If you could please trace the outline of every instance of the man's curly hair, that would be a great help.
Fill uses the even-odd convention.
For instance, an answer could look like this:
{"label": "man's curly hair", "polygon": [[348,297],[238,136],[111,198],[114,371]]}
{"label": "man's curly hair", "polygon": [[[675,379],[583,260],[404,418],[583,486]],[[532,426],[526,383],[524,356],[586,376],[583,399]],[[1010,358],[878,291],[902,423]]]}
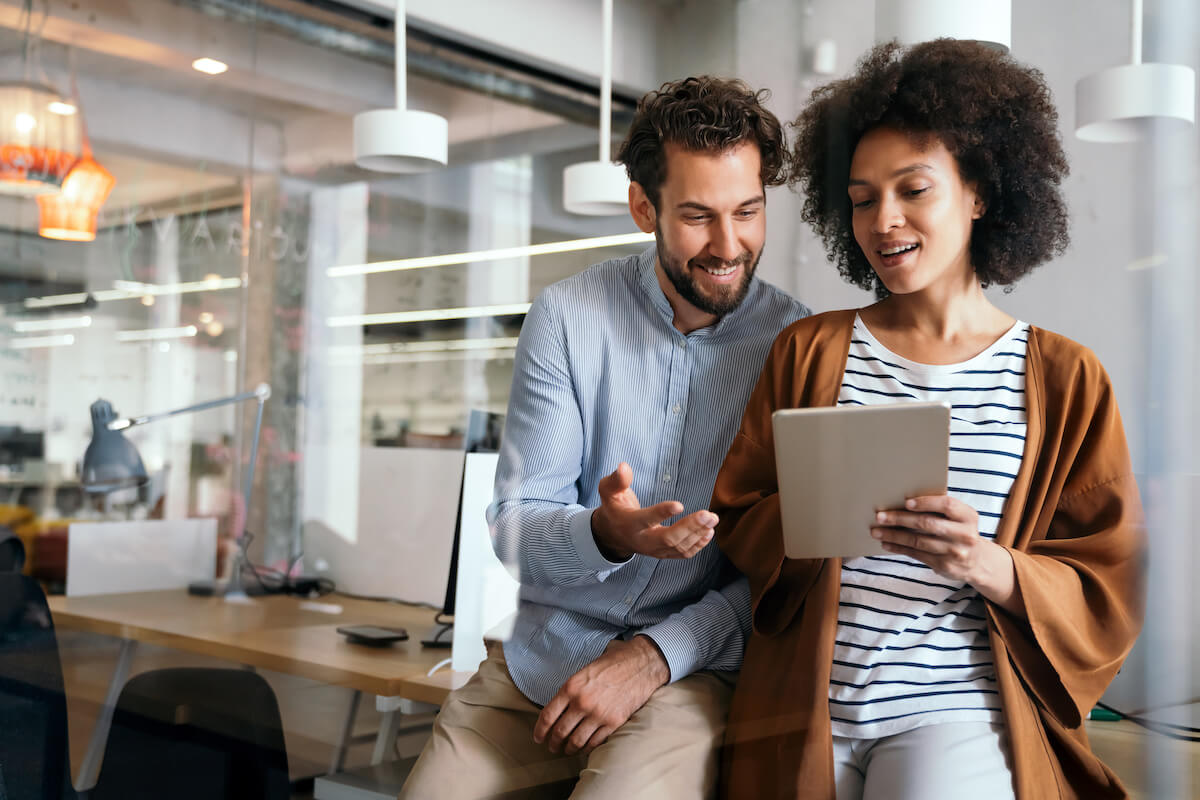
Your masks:
{"label": "man's curly hair", "polygon": [[699,76],[666,83],[641,98],[630,129],[617,155],[617,161],[625,166],[629,179],[640,184],[655,208],[659,207],[660,189],[666,178],[665,145],[674,144],[688,151],[711,153],[725,152],[745,142],[755,142],[761,154],[760,176],[763,186],[777,186],[785,181],[786,142],[782,126],[774,114],[762,104],[770,96],[767,90],[753,91],[741,80]]}
{"label": "man's curly hair", "polygon": [[920,147],[936,139],[955,157],[963,181],[974,185],[984,204],[984,215],[974,222],[969,248],[971,262],[982,285],[1010,285],[1043,262],[1062,253],[1069,243],[1068,216],[1059,185],[1069,170],[1057,127],[1057,112],[1042,74],[976,42],[941,39],[905,48],[893,42],[876,46],[861,59],[854,75],[815,89],[810,102],[792,124],[797,136],[789,161],[789,181],[806,195],[801,215],[822,239],[828,255],[845,279],[882,297],[888,294],[855,240],[852,227],[852,207],[847,193],[851,160],[861,138],[873,128],[890,127],[910,135]]}

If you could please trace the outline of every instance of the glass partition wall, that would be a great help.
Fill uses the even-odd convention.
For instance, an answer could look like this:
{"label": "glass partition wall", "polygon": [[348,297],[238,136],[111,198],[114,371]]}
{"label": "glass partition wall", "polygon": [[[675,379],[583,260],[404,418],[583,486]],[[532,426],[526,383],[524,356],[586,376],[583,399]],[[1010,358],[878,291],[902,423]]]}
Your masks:
{"label": "glass partition wall", "polygon": [[[0,471],[1,501],[26,508],[44,525],[68,519],[217,516],[226,539],[245,525],[258,536],[254,557],[280,569],[303,555],[308,528],[354,544],[362,485],[379,477],[360,469],[364,448],[459,449],[470,410],[504,412],[514,349],[526,305],[541,288],[600,259],[639,251],[645,244],[628,218],[585,218],[561,210],[561,168],[594,156],[596,100],[578,92],[542,106],[476,87],[513,85],[513,70],[461,55],[409,80],[410,101],[449,118],[451,166],[425,174],[400,177],[368,172],[353,165],[350,133],[353,111],[389,103],[391,22],[342,8],[341,29],[310,15],[291,18],[273,6],[215,15],[219,3],[137,2],[137,25],[106,7],[93,20],[67,5],[14,10],[0,33],[12,75],[34,74],[77,106],[70,120],[86,133],[95,161],[115,179],[90,242],[49,239],[36,199],[1,189],[0,274],[3,378],[0,382],[0,426],[13,432]],[[243,510],[239,491],[250,449],[254,404],[190,413],[129,431],[152,479],[148,487],[96,500],[78,491],[80,462],[91,435],[88,404],[103,397],[123,416],[170,410],[252,388],[270,383],[252,502]],[[71,45],[84,25],[141,47]],[[224,60],[225,72],[204,73],[190,61],[209,53]],[[365,43],[354,53],[327,46],[338,31]]]}
{"label": "glass partition wall", "polygon": [[[26,541],[34,574],[61,589],[67,520],[214,517],[227,545],[243,525],[257,536],[250,553],[258,563],[325,576],[345,592],[441,605],[447,578],[467,419],[472,410],[504,412],[524,309],[542,288],[595,262],[648,246],[627,217],[578,217],[561,209],[562,168],[595,158],[596,84],[547,70],[541,56],[493,56],[419,26],[409,31],[409,104],[449,119],[450,164],[422,175],[392,176],[363,171],[352,164],[351,121],[355,112],[392,105],[391,20],[373,15],[373,1],[98,0],[90,3],[0,1],[0,185],[0,519]],[[1148,618],[1145,632],[1107,698],[1113,705],[1193,728],[1200,689],[1195,495],[1200,428],[1196,426],[1197,128],[1130,145],[1088,144],[1073,138],[1074,82],[1129,56],[1125,0],[1013,0],[1013,55],[1042,69],[1055,95],[1072,172],[1065,189],[1072,216],[1072,249],[995,301],[1019,318],[1077,339],[1095,350],[1113,378],[1148,514],[1151,543]],[[658,81],[703,72],[734,74],[775,93],[769,104],[785,120],[795,116],[815,86],[845,74],[872,43],[872,0],[686,0],[645,4],[630,1],[616,11],[654,15]],[[145,488],[96,499],[80,492],[78,468],[92,431],[88,405],[103,397],[123,416],[170,410],[270,384],[251,506],[242,504],[254,408],[231,404],[130,430],[151,479]],[[816,240],[798,221],[801,200],[783,187],[769,191],[769,234],[759,273],[818,311],[870,302],[839,279]],[[1192,0],[1146,0],[1146,59],[1198,66],[1200,14]],[[1149,797],[1181,797],[1197,785],[1192,756],[1165,737],[1138,739],[1148,756],[1128,765]],[[86,145],[112,186],[92,171],[69,208],[35,196],[62,196]],[[614,99],[618,134],[637,92],[618,92]],[[563,0],[564,20],[586,3]]]}

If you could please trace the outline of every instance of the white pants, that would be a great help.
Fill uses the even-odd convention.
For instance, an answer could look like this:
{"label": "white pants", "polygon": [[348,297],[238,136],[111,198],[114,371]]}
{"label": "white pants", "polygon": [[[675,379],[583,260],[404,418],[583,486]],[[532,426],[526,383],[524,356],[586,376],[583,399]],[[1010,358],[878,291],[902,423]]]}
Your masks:
{"label": "white pants", "polygon": [[969,798],[973,800],[1015,800],[1005,726],[982,722],[931,724],[879,739],[853,739],[833,736],[833,750],[837,800],[940,800],[944,798]]}

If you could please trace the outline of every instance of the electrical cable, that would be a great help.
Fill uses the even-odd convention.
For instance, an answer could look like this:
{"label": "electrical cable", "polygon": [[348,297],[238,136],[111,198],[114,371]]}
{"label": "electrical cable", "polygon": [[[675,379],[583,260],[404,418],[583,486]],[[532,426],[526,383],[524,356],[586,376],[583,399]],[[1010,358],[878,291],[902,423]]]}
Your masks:
{"label": "electrical cable", "polygon": [[1142,716],[1124,712],[1102,702],[1097,702],[1096,706],[1161,736],[1183,741],[1200,742],[1200,728],[1150,719]]}

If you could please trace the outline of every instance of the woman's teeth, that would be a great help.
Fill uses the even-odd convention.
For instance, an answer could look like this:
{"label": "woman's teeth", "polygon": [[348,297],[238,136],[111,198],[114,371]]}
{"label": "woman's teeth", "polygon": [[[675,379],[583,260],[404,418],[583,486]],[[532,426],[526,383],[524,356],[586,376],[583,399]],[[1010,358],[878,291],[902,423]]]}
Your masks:
{"label": "woman's teeth", "polygon": [[908,244],[886,249],[880,251],[880,254],[884,256],[890,256],[895,255],[915,249],[919,245],[913,244]]}

